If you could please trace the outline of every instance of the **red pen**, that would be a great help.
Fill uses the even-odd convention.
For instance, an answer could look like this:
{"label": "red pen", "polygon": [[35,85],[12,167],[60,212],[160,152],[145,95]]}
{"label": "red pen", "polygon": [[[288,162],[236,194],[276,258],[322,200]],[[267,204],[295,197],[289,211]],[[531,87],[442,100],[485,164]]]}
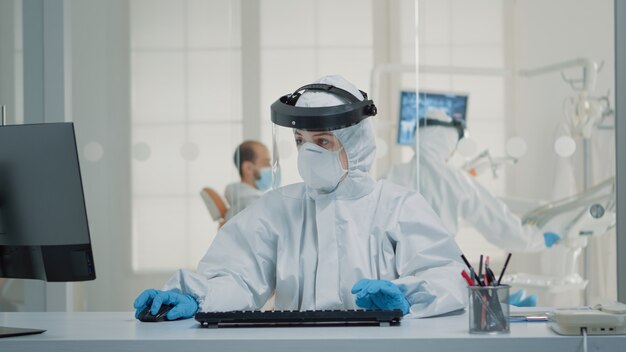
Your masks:
{"label": "red pen", "polygon": [[463,269],[461,273],[461,274],[464,279],[465,279],[468,284],[468,286],[475,286],[475,284],[468,274]]}
{"label": "red pen", "polygon": [[480,277],[476,274],[471,265],[467,259],[462,253],[461,256],[461,257],[470,271],[470,277],[476,280],[475,284],[477,283],[478,285],[483,286],[485,285],[481,282],[481,281]]}

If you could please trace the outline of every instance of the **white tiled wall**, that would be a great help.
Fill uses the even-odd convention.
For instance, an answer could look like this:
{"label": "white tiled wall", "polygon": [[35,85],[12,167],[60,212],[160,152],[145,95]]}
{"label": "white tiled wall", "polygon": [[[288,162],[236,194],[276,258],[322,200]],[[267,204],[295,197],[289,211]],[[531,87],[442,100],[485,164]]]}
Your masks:
{"label": "white tiled wall", "polygon": [[132,170],[132,188],[134,197],[171,196],[184,195],[185,191],[186,164],[180,154],[180,149],[186,140],[185,131],[186,127],[182,124],[144,125],[133,125],[132,138],[134,143],[142,142],[147,144],[151,150],[150,157],[144,161],[133,161]]}
{"label": "white tiled wall", "polygon": [[[504,24],[502,2],[498,0],[478,0],[474,1],[452,0],[420,0],[418,4],[419,22],[419,61],[421,66],[504,69]],[[470,134],[477,144],[477,152],[489,148],[493,156],[505,156],[505,117],[504,76],[434,73],[421,72],[420,76],[419,89],[424,90],[457,92],[469,94],[467,121]],[[414,10],[413,1],[406,0],[401,2],[402,14],[402,61],[407,64],[414,64],[415,52],[414,38],[409,35],[412,31]],[[487,174],[479,177],[479,181],[496,194],[503,194],[505,190],[505,178],[503,173],[497,180]],[[414,75],[406,75],[402,80],[403,88],[414,89]],[[462,157],[456,156],[452,160],[457,163],[463,163]]]}
{"label": "white tiled wall", "polygon": [[132,227],[133,239],[133,268],[140,271],[149,271],[170,270],[175,267],[179,267],[186,262],[188,243],[188,233],[186,197],[182,196],[154,196],[152,197],[138,197],[133,199],[133,223]]}
{"label": "white tiled wall", "polygon": [[145,122],[149,123],[160,122],[175,122],[182,123],[186,119],[185,112],[185,56],[181,50],[160,52],[156,51],[134,51],[131,58],[132,80],[132,106],[133,122]]}
{"label": "white tiled wall", "polygon": [[[241,2],[236,0],[204,1],[195,0],[177,1],[162,0],[154,1],[130,1],[131,13],[131,36],[132,144],[141,146],[150,155],[145,159],[132,158],[132,204],[133,268],[138,271],[168,271],[181,267],[194,268],[214,236],[218,227],[210,217],[199,195],[201,188],[209,186],[221,193],[228,183],[239,180],[232,159],[232,152],[242,139],[241,76]],[[156,257],[153,253],[168,253]]]}
{"label": "white tiled wall", "polygon": [[188,117],[190,121],[195,122],[241,121],[241,93],[241,57],[239,50],[219,50],[192,51],[188,54],[187,69],[187,85],[188,89],[186,102],[188,111]]}
{"label": "white tiled wall", "polygon": [[241,17],[238,15],[241,11],[241,2],[228,0],[187,0],[187,15],[186,24],[188,47],[200,49],[207,48],[229,48],[241,46]]}
{"label": "white tiled wall", "polygon": [[182,49],[185,45],[185,25],[186,13],[184,3],[165,0],[134,0],[130,2],[131,20],[131,48],[137,48],[162,50],[167,48],[171,49],[175,48]]}
{"label": "white tiled wall", "polygon": [[370,48],[373,44],[373,24],[373,12],[371,0],[366,1],[358,0],[344,0],[340,1],[332,0],[322,0],[317,2],[317,21],[316,32],[318,44],[324,47],[357,48]]}
{"label": "white tiled wall", "polygon": [[[146,160],[132,160],[134,268],[140,270],[166,270],[181,267],[194,267],[214,236],[215,227],[197,193],[202,187],[211,186],[221,193],[228,182],[238,180],[231,153],[242,140],[241,83],[241,3],[237,1],[141,1],[131,1],[132,143],[149,147],[150,157]],[[372,1],[315,1],[271,0],[260,2],[261,87],[260,91],[261,103],[259,118],[262,122],[261,140],[271,147],[272,134],[269,105],[279,97],[326,74],[341,74],[365,91],[369,90],[369,80],[373,57]],[[280,137],[283,184],[299,182],[292,131],[284,130]],[[199,151],[196,160],[185,160],[181,155],[181,147],[190,143]],[[166,249],[160,243],[177,243],[166,251],[172,255],[165,261],[150,254]]]}
{"label": "white tiled wall", "polygon": [[308,48],[313,47],[316,43],[316,21],[317,15],[316,10],[320,2],[301,0],[270,0],[261,2],[261,25],[262,29],[260,35],[261,46],[264,48]]}
{"label": "white tiled wall", "polygon": [[[369,91],[370,72],[373,64],[373,49],[372,2],[353,0],[346,1],[270,0],[261,2],[261,95],[262,141],[270,146],[272,138],[272,132],[269,107],[277,98],[313,81],[322,76],[332,74],[340,74],[364,91]],[[281,151],[282,183],[287,184],[301,181],[297,169],[297,154],[293,146],[293,139],[288,129],[283,129],[280,134],[284,146]]]}
{"label": "white tiled wall", "polygon": [[[475,68],[502,69],[504,65],[504,34],[502,0],[419,0],[419,40],[420,66],[445,66]],[[504,83],[504,76],[458,74],[420,73],[419,90],[448,91],[469,94],[467,122],[471,138],[476,142],[478,152],[488,148],[493,156],[504,156],[506,139]],[[497,260],[501,250],[491,245],[477,232],[462,222],[456,240],[471,259],[481,253],[490,254]],[[505,194],[505,171],[496,179],[489,172],[481,175],[476,179],[494,194]],[[403,40],[407,52],[402,56],[406,63],[411,63],[414,57],[409,51],[415,46],[410,44],[410,37]],[[451,160],[451,164],[460,165],[465,160],[457,154]],[[408,27],[413,24],[407,16],[404,20]],[[410,7],[410,2],[406,1],[406,7]],[[405,85],[411,81],[403,80]],[[404,30],[409,33],[410,28]]]}

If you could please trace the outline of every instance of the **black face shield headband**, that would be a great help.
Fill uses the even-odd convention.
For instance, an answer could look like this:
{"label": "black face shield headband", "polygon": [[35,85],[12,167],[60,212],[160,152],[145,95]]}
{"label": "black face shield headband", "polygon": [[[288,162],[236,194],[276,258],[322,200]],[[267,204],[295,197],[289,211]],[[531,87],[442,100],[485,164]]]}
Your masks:
{"label": "black face shield headband", "polygon": [[[375,116],[377,113],[377,109],[372,100],[368,100],[366,92],[360,91],[364,97],[362,101],[347,91],[331,85],[323,84],[310,84],[300,88],[293,93],[281,97],[271,105],[271,119],[273,123],[280,126],[304,130],[335,130],[355,125],[370,116]],[[347,104],[325,107],[296,107],[295,105],[302,94],[307,91],[320,92],[324,92],[332,94],[347,100]]]}
{"label": "black face shield headband", "polygon": [[419,119],[419,127],[439,126],[448,127],[456,128],[458,135],[460,141],[466,134],[465,129],[465,124],[463,120],[454,119],[450,122],[446,122],[439,120],[427,118]]}

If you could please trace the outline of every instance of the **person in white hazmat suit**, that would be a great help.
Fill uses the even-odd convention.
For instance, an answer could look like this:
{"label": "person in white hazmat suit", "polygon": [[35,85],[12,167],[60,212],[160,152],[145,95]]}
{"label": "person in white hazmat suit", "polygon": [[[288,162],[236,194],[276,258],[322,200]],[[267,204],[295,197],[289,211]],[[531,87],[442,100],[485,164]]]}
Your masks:
{"label": "person in white hazmat suit", "polygon": [[275,310],[378,309],[399,309],[413,317],[427,317],[465,308],[467,292],[461,273],[463,269],[459,248],[440,220],[420,194],[386,181],[376,181],[368,174],[375,158],[375,139],[370,117],[376,115],[376,108],[366,95],[340,76],[327,76],[277,100],[272,106],[272,121],[286,133],[294,134],[298,148],[298,170],[304,181],[271,191],[232,219],[222,228],[195,271],[180,270],[174,274],[161,290],[146,290],[136,298],[134,305],[138,312],[149,305],[154,315],[162,304],[176,305],[166,314],[169,320],[192,317],[197,310],[208,311],[258,310],[275,292]]}
{"label": "person in white hazmat suit", "polygon": [[[447,164],[447,160],[454,152],[459,141],[465,134],[464,122],[453,119],[440,109],[430,109],[419,122],[420,192],[442,220],[447,230],[452,234],[457,235],[460,219],[466,221],[482,234],[488,241],[501,248],[509,251],[532,252],[543,250],[559,241],[560,237],[556,233],[542,231],[534,225],[522,225],[521,219],[510,211],[506,204],[498,199],[463,170],[454,168]],[[416,183],[416,156],[411,162],[393,166],[388,173],[386,178],[395,183],[412,189]],[[536,297],[523,298],[523,290],[513,294],[511,303],[515,305],[534,306]]]}

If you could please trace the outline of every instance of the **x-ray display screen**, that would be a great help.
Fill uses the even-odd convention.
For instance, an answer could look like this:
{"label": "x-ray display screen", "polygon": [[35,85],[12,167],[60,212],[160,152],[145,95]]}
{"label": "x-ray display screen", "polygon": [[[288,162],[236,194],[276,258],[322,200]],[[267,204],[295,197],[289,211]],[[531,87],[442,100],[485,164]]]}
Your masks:
{"label": "x-ray display screen", "polygon": [[403,145],[410,145],[414,143],[414,139],[418,123],[418,115],[421,120],[430,109],[440,109],[453,118],[466,121],[466,116],[468,99],[467,95],[456,94],[421,92],[419,94],[419,105],[416,110],[416,93],[409,91],[402,91],[401,96],[397,143]]}

